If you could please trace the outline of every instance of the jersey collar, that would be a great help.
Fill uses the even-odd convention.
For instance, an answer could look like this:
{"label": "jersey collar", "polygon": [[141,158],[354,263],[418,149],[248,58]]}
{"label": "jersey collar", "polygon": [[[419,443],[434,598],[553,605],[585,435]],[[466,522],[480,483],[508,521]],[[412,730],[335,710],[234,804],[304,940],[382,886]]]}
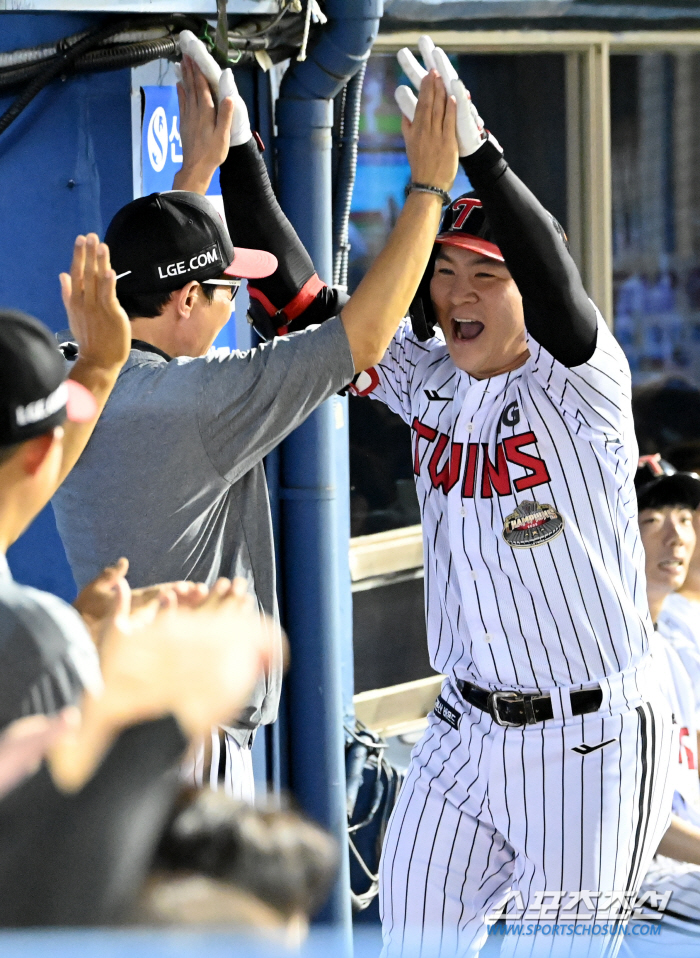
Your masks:
{"label": "jersey collar", "polygon": [[144,341],[136,339],[132,339],[131,344],[132,349],[153,353],[163,358],[168,362],[172,361],[172,357],[162,350]]}

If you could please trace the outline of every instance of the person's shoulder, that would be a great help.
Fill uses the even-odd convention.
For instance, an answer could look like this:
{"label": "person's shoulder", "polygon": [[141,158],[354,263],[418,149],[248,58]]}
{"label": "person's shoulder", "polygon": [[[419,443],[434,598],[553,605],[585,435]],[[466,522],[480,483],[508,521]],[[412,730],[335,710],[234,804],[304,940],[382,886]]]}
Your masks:
{"label": "person's shoulder", "polygon": [[58,596],[11,580],[0,584],[0,605],[4,611],[2,618],[7,622],[11,619],[15,624],[20,623],[33,634],[36,639],[41,639],[49,622],[67,641],[89,639],[89,634],[77,610]]}

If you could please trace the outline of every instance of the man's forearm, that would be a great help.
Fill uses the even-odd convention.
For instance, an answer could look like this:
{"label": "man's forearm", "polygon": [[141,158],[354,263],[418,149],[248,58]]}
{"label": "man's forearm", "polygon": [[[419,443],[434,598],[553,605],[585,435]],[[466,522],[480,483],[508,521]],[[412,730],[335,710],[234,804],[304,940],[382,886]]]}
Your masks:
{"label": "man's forearm", "polygon": [[117,380],[121,366],[103,368],[79,357],[73,365],[69,378],[79,383],[91,392],[97,402],[97,417],[88,423],[74,423],[67,420],[64,425],[63,458],[57,487],[61,484],[78,460],[89,440],[98,419]]}
{"label": "man's forearm", "polygon": [[441,215],[441,202],[438,196],[426,193],[411,192],[385,247],[379,255],[342,312],[342,321],[350,344],[356,371],[364,370],[380,361],[401,320],[405,316],[427,265],[433,246]]}
{"label": "man's forearm", "polygon": [[657,853],[678,861],[700,865],[700,829],[673,814],[671,822],[658,848]]}

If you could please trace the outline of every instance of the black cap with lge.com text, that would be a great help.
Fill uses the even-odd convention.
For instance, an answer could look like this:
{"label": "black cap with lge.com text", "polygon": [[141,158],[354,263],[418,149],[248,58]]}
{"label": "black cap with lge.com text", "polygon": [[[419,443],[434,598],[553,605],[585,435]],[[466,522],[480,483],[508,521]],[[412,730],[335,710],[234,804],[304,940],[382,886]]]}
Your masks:
{"label": "black cap with lge.com text", "polygon": [[174,291],[194,280],[199,282],[224,276],[252,279],[271,275],[277,267],[277,259],[269,252],[234,247],[221,217],[208,199],[198,194],[185,191],[169,191],[136,199],[117,212],[106,231],[105,242],[109,247],[112,268],[117,272],[117,293],[139,294]]}
{"label": "black cap with lge.com text", "polygon": [[73,380],[66,380],[66,364],[53,336],[39,321],[18,311],[0,311],[0,448],[11,446],[40,435],[60,425],[67,419],[76,422],[88,422],[95,418],[97,411],[95,399],[87,389]]}

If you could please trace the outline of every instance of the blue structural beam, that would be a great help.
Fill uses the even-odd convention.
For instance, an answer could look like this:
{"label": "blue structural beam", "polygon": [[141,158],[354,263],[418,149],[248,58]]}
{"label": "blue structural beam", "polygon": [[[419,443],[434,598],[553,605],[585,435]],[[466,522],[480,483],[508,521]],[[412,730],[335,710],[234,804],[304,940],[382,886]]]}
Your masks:
{"label": "blue structural beam", "polygon": [[[20,308],[38,317],[55,332],[68,326],[60,296],[58,273],[69,265],[75,235],[93,230],[101,235],[115,211],[132,197],[130,93],[130,70],[72,77],[48,85],[0,138],[0,221],[3,225],[0,241],[0,307]],[[72,599],[76,590],[55,525],[52,510],[48,506],[10,552],[9,562],[18,580]],[[98,23],[101,18],[95,15],[0,12],[0,51],[8,51],[62,38]],[[1,96],[0,115],[9,106],[15,96]]]}
{"label": "blue structural beam", "polygon": [[[347,850],[344,750],[342,664],[351,657],[349,618],[351,605],[348,560],[349,517],[347,409],[337,397],[326,402],[283,445],[281,477],[284,597],[292,660],[288,681],[289,707],[290,782],[303,810],[334,832],[344,852],[339,877],[321,920],[337,925],[350,941],[351,920]],[[322,279],[332,282],[332,191],[331,158],[333,113],[331,100],[368,55],[382,16],[382,0],[328,0],[324,8],[330,20],[306,61],[295,63],[285,76],[277,105],[278,194],[280,202],[310,253]]]}

